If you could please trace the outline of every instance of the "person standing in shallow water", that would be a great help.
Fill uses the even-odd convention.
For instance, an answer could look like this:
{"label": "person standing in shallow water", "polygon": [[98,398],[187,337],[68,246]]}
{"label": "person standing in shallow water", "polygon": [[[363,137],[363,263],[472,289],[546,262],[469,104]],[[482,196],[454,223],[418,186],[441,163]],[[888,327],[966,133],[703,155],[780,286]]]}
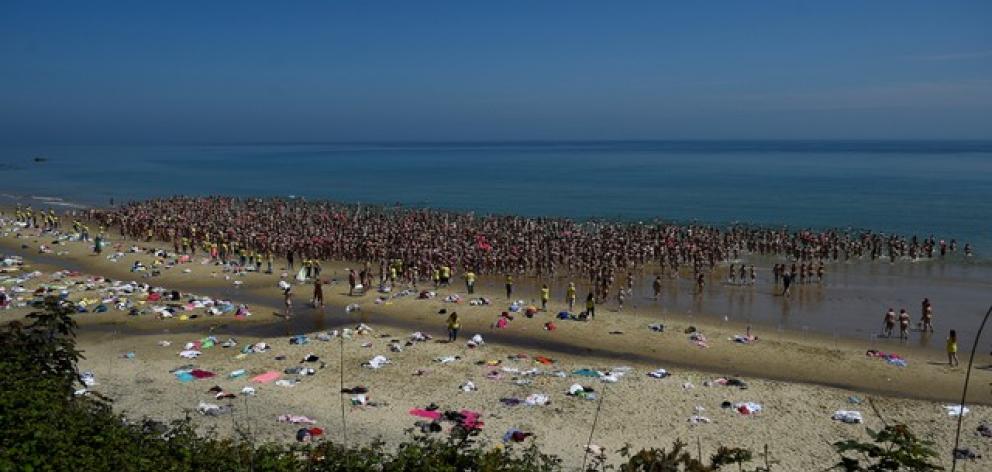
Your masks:
{"label": "person standing in shallow water", "polygon": [[928,332],[933,333],[933,315],[932,306],[928,298],[926,298],[922,301],[921,330],[924,332]]}
{"label": "person standing in shallow water", "polygon": [[505,278],[505,282],[506,296],[507,299],[511,299],[512,295],[513,283],[513,279],[511,275],[507,274]]}
{"label": "person standing in shallow water", "polygon": [[656,301],[659,300],[662,288],[661,276],[657,275],[654,280],[653,283],[654,298]]}
{"label": "person standing in shallow water", "polygon": [[899,314],[900,334],[900,339],[908,339],[909,335],[910,316],[905,309],[901,309]]}
{"label": "person standing in shallow water", "polygon": [[896,319],[895,311],[891,308],[889,308],[885,315],[883,320],[883,324],[884,328],[883,333],[885,337],[891,337],[895,327]]}

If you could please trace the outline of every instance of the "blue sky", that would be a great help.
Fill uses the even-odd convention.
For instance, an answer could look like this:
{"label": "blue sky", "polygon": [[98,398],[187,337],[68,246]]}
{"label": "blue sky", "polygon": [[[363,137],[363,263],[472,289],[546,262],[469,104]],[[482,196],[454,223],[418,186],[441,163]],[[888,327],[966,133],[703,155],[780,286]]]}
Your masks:
{"label": "blue sky", "polygon": [[532,1],[193,2],[5,1],[0,6],[0,142],[59,143],[579,139],[948,138],[992,139],[992,1],[908,1],[546,2]]}

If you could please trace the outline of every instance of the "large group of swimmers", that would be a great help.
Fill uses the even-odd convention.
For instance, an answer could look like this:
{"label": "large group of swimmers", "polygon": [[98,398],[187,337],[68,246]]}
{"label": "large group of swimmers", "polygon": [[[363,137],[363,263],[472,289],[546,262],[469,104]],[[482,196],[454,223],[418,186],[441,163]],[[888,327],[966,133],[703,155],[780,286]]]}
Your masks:
{"label": "large group of swimmers", "polygon": [[[790,269],[775,270],[776,278],[804,282],[822,279],[824,263],[851,259],[896,260],[942,257],[958,250],[957,241],[889,235],[868,231],[817,231],[735,225],[727,227],[659,222],[577,221],[568,219],[459,213],[392,206],[374,206],[280,198],[244,199],[228,197],[178,197],[140,201],[110,208],[88,210],[83,216],[103,228],[116,229],[129,238],[169,241],[178,252],[202,251],[216,258],[256,262],[271,261],[273,257],[319,265],[321,260],[350,261],[378,265],[380,277],[399,267],[398,278],[410,282],[429,280],[438,271],[482,274],[515,274],[551,278],[568,275],[586,277],[601,300],[606,298],[622,274],[653,264],[661,274],[691,273],[701,286],[706,275],[747,255],[776,256],[795,262]],[[753,283],[755,271],[741,267],[740,284]],[[22,210],[22,218],[51,218],[44,213]],[[965,243],[963,253],[971,255],[971,247]]]}

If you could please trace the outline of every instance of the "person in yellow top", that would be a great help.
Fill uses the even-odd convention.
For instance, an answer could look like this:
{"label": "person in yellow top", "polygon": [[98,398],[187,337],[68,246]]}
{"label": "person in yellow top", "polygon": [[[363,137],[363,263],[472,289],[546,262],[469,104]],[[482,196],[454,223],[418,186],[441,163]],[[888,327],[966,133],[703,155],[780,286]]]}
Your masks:
{"label": "person in yellow top", "polygon": [[952,329],[950,332],[946,342],[947,356],[948,354],[949,365],[954,366],[959,365],[957,354],[958,349],[956,331]]}
{"label": "person in yellow top", "polygon": [[576,298],[576,290],[574,282],[570,282],[568,287],[566,291],[566,299],[568,306],[569,312],[573,311],[574,305]]}
{"label": "person in yellow top", "polygon": [[450,281],[451,271],[450,267],[446,266],[441,266],[440,271],[440,286],[448,286]]}
{"label": "person in yellow top", "polygon": [[507,274],[505,278],[506,299],[510,299],[512,297],[513,279],[511,275]]}
{"label": "person in yellow top", "polygon": [[456,341],[458,332],[460,328],[460,324],[458,320],[458,316],[456,312],[452,312],[447,320],[448,338],[448,342],[452,342]]}
{"label": "person in yellow top", "polygon": [[590,291],[587,296],[586,301],[586,313],[589,318],[594,319],[595,315],[595,306],[596,300],[592,292]]}
{"label": "person in yellow top", "polygon": [[474,288],[476,277],[475,273],[471,271],[466,272],[464,276],[468,293],[469,294],[474,294]]}
{"label": "person in yellow top", "polygon": [[432,275],[432,279],[434,284],[435,289],[438,289],[440,286],[441,275],[439,269],[435,268],[433,271]]}
{"label": "person in yellow top", "polygon": [[549,300],[550,296],[550,290],[545,283],[540,290],[541,294],[542,311],[547,311],[547,304]]}

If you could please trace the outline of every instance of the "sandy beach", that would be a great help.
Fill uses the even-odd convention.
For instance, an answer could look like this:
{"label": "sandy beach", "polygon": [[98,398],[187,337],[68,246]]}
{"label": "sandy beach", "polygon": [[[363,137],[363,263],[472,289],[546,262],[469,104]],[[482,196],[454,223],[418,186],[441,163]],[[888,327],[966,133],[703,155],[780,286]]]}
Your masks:
{"label": "sandy beach", "polygon": [[[101,256],[94,256],[86,243],[53,241],[4,226],[0,252],[25,258],[21,273],[37,270],[42,274],[22,284],[29,292],[43,285],[66,287],[70,299],[95,298],[101,287],[91,276],[142,283],[247,305],[253,316],[237,321],[230,313],[209,317],[202,309],[190,310],[196,319],[134,317],[118,310],[78,314],[80,347],[86,357],[79,367],[95,374],[95,390],[114,399],[116,408],[130,416],[165,420],[191,415],[199,426],[216,427],[221,435],[248,425],[259,440],[292,441],[299,426],[277,421],[279,414],[305,415],[327,430],[331,440],[344,440],[340,402],[350,403],[352,395],[338,395],[343,374],[344,387],[366,386],[374,406],[345,406],[348,442],[382,440],[398,443],[418,419],[408,411],[435,403],[443,409],[481,411],[484,438],[496,444],[510,427],[534,433],[537,442],[572,466],[579,465],[598,402],[566,395],[573,383],[592,388],[603,404],[593,442],[613,452],[629,441],[635,448],[668,445],[677,438],[701,445],[705,455],[723,444],[762,449],[766,443],[785,471],[830,466],[836,458],[829,444],[847,438],[867,438],[865,427],[879,428],[885,422],[904,422],[922,437],[936,441],[940,450],[950,450],[956,421],[943,407],[959,400],[965,367],[949,368],[940,352],[907,344],[896,348],[908,365],[902,368],[865,355],[866,349],[895,349],[866,341],[753,325],[758,342],[743,345],[731,339],[747,329],[743,323],[652,310],[651,302],[633,303],[620,313],[604,308],[593,322],[552,319],[563,307],[559,295],[548,311],[529,318],[518,312],[504,330],[492,326],[508,303],[497,280],[481,280],[475,291],[493,301],[488,307],[442,301],[453,293],[468,298],[461,283],[439,290],[432,300],[420,300],[413,294],[376,304],[377,292],[349,298],[346,284],[333,282],[325,288],[325,309],[307,307],[311,285],[294,287],[294,317],[288,320],[272,315],[280,311],[281,295],[276,286],[284,273],[234,275],[194,257],[190,263],[161,268],[158,276],[128,270],[136,260],[152,268],[156,256],[128,250],[145,244],[115,239]],[[979,423],[992,419],[991,372],[975,369],[968,401],[974,404],[964,420],[963,444],[986,456],[991,443],[974,432]],[[235,337],[237,347],[204,349],[193,361],[177,356],[185,344],[211,335],[221,342]],[[443,310],[461,315],[462,332],[456,344],[437,342],[446,337]],[[169,371],[190,364],[218,376],[182,383]],[[299,382],[291,386],[251,383],[249,378],[273,370]],[[212,417],[194,412],[201,402],[233,406],[233,414]],[[317,336],[363,324],[373,331],[323,342]],[[859,410],[865,424],[848,424],[830,419],[839,410]],[[573,373],[581,369],[623,373],[615,383]],[[322,279],[343,281],[347,263],[326,264]],[[760,403],[762,412],[750,416],[720,405],[724,403]],[[519,281],[517,292],[530,304],[537,295],[532,282]],[[706,349],[692,342],[686,332],[690,326],[706,336]],[[3,321],[20,318],[29,308],[17,307],[0,312]],[[376,370],[361,366],[379,354],[392,362]],[[241,348],[262,341],[272,350],[241,355]],[[435,340],[404,345],[416,330],[431,335]],[[531,395],[548,395],[548,405],[530,407],[525,400]],[[212,386],[237,394],[235,400],[215,400]],[[285,375],[285,368],[312,367],[316,375]],[[719,385],[719,378],[741,379],[747,388]],[[474,349],[464,343],[477,333],[486,343]],[[294,335],[308,335],[307,345],[289,344]],[[659,380],[646,374],[665,368],[671,375]],[[54,280],[51,274],[62,269],[79,272]],[[254,397],[240,394],[245,385],[257,388]],[[74,281],[96,283],[90,294]],[[515,407],[500,402],[503,398],[525,401]],[[464,392],[460,387],[470,380],[478,390]],[[980,352],[975,365],[988,365],[988,357]],[[649,324],[664,323],[664,332],[651,331]],[[41,243],[51,246],[51,254],[38,254]],[[345,305],[358,304],[361,310],[346,314]],[[535,362],[537,355],[553,360],[549,365]],[[402,353],[389,349],[395,339],[402,347]],[[434,361],[449,356],[460,357],[450,363]],[[228,378],[229,373],[242,369],[245,376]],[[309,353],[320,361],[300,363]],[[871,398],[881,418],[866,401]],[[550,320],[556,329],[544,329]]]}

